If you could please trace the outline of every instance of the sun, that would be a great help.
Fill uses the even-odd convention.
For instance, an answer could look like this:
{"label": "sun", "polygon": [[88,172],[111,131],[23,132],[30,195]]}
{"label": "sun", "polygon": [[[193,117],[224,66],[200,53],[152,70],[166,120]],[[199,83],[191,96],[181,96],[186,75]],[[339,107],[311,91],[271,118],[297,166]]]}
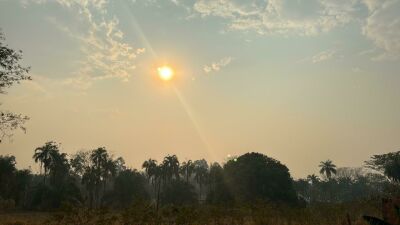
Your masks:
{"label": "sun", "polygon": [[156,69],[158,70],[158,74],[160,78],[161,79],[165,81],[168,81],[172,79],[174,75],[174,71],[169,67],[167,66],[163,66]]}

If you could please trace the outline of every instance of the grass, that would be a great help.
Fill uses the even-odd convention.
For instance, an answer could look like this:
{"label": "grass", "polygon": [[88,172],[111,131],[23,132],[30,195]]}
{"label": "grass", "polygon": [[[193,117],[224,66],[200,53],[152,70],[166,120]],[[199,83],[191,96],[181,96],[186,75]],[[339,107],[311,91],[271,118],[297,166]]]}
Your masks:
{"label": "grass", "polygon": [[0,224],[9,225],[143,225],[147,224],[152,225],[225,225],[349,225],[348,221],[349,219],[352,225],[368,225],[361,218],[362,215],[369,215],[381,217],[379,202],[355,202],[343,204],[324,204],[303,208],[298,208],[283,206],[259,204],[245,205],[233,208],[205,206],[193,207],[164,207],[157,212],[150,206],[146,204],[136,204],[127,209],[121,210],[100,209],[96,210],[91,210],[83,208],[76,208],[68,207],[61,211],[49,213],[35,212],[19,212],[0,214]]}

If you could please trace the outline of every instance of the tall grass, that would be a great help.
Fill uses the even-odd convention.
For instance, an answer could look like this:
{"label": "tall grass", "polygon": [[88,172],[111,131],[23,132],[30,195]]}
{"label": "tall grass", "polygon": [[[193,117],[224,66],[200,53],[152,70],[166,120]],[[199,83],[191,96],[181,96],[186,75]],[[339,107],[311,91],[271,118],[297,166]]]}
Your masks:
{"label": "tall grass", "polygon": [[260,203],[246,204],[234,207],[214,206],[186,206],[182,207],[166,206],[156,211],[152,205],[145,203],[137,203],[126,209],[117,210],[109,209],[100,209],[92,210],[85,208],[64,207],[64,209],[57,212],[47,213],[12,213],[0,215],[0,224],[11,225],[124,225],[350,225],[368,225],[361,218],[364,214],[380,217],[381,206],[379,201],[358,201],[358,202],[335,204],[320,204],[302,208],[273,204],[264,204]]}

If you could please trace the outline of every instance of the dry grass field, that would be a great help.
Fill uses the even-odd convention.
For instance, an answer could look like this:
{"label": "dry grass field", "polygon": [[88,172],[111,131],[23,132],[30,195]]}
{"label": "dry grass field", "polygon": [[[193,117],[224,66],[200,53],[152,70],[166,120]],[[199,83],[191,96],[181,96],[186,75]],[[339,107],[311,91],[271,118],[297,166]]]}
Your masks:
{"label": "dry grass field", "polygon": [[115,211],[108,209],[90,210],[82,208],[67,208],[62,211],[48,213],[30,212],[19,212],[5,213],[0,215],[0,224],[9,225],[115,225],[119,225],[166,224],[171,225],[176,224],[189,225],[294,225],[368,225],[362,219],[362,215],[370,215],[378,217],[382,217],[381,212],[381,206],[379,202],[356,202],[344,204],[326,204],[304,208],[300,208],[277,206],[256,204],[251,206],[246,206],[233,208],[215,207],[164,207],[157,212],[151,207],[145,204],[136,204],[128,209]]}

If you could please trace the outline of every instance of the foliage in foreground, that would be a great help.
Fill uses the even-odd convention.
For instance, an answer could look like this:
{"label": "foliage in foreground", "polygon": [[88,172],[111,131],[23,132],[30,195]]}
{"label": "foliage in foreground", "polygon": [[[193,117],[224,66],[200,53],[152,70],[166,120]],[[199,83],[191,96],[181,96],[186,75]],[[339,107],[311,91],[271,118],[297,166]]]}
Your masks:
{"label": "foliage in foreground", "polygon": [[310,207],[293,207],[282,205],[257,203],[232,207],[210,206],[164,206],[158,210],[150,204],[143,202],[137,202],[130,207],[124,210],[114,211],[107,209],[101,209],[93,210],[86,208],[82,208],[64,207],[62,211],[43,216],[37,217],[33,214],[25,219],[21,218],[16,215],[12,218],[6,218],[2,224],[27,225],[41,224],[52,225],[92,225],[90,224],[124,225],[182,224],[193,225],[201,224],[226,225],[260,225],[264,224],[279,225],[287,224],[308,225],[346,225],[350,223],[358,225],[366,224],[361,217],[366,214],[380,217],[380,201],[376,200],[337,204],[321,204]]}

